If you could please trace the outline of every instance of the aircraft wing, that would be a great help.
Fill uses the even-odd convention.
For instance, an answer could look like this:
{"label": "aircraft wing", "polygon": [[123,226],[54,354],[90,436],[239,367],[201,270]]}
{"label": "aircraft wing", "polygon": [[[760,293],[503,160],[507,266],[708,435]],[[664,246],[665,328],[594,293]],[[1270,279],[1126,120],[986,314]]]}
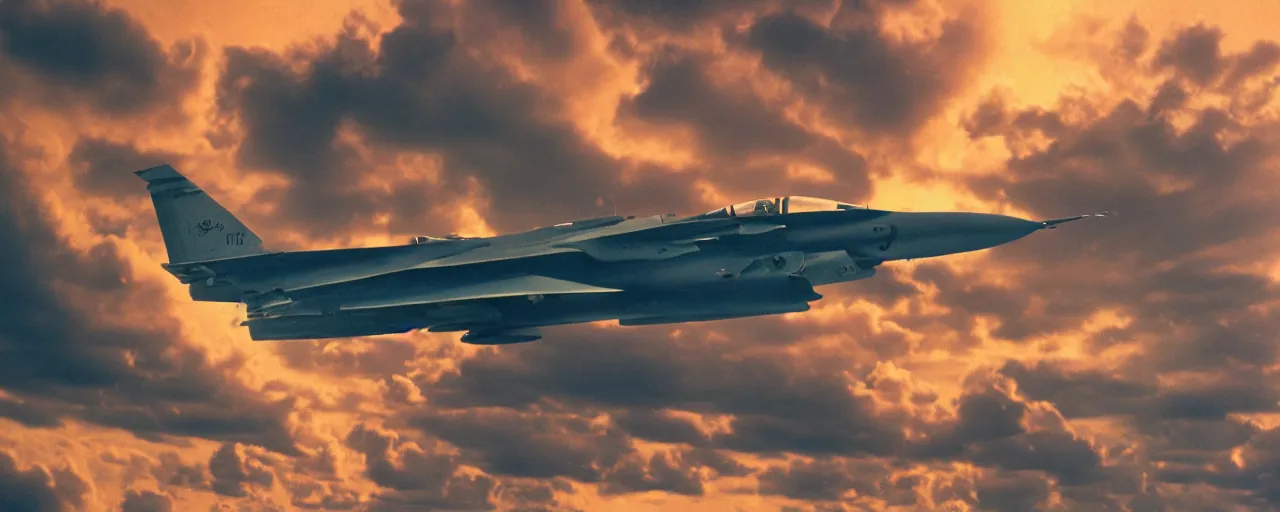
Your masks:
{"label": "aircraft wing", "polygon": [[669,217],[654,216],[646,218],[550,234],[520,243],[500,243],[453,255],[422,262],[412,268],[417,269],[434,268],[492,262],[563,253],[580,252],[601,261],[657,260],[670,258],[698,250],[697,243],[727,236],[749,236],[775,231],[786,227],[777,223],[750,223],[735,219],[702,220],[694,222],[671,221]]}
{"label": "aircraft wing", "polygon": [[303,315],[340,312],[464,302],[507,297],[618,292],[623,290],[602,287],[571,281],[536,275],[519,275],[504,277],[447,281],[438,281],[400,286],[369,286],[353,289],[349,288],[337,289],[317,295],[309,294],[307,290],[291,293],[266,294],[248,301],[249,317]]}
{"label": "aircraft wing", "polygon": [[432,244],[363,248],[334,249],[290,252],[277,252],[202,261],[162,264],[163,268],[184,284],[193,284],[212,279],[218,282],[230,283],[247,290],[283,289],[289,290],[358,280],[407,269],[423,261],[447,257],[482,247],[484,242],[463,241]]}

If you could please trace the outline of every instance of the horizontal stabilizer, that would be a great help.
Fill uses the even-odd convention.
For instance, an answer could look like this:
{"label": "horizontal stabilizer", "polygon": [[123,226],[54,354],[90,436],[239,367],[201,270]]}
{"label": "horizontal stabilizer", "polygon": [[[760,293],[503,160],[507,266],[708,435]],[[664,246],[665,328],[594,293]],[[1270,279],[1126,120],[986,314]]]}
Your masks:
{"label": "horizontal stabilizer", "polygon": [[599,287],[581,283],[542,276],[528,275],[447,287],[415,293],[348,301],[341,306],[341,310],[358,310],[417,305],[470,300],[525,296],[592,293],[609,293],[623,291],[618,289]]}

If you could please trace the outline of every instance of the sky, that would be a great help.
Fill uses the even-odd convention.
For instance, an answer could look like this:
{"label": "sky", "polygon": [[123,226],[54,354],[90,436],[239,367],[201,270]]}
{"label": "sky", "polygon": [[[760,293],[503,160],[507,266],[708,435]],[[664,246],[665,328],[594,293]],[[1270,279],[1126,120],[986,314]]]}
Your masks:
{"label": "sky", "polygon": [[[1280,504],[1280,112],[1280,45],[1271,40],[1280,5],[1273,1],[643,0],[415,1],[0,0],[0,485],[0,510],[169,511],[173,510],[1050,511],[1270,510]],[[627,328],[608,322],[546,329],[537,343],[497,347],[466,346],[449,333],[299,342],[252,342],[233,305],[197,303],[160,266],[166,255],[145,187],[131,172],[162,163],[173,164],[280,250],[399,244],[416,235],[490,235],[601,215],[693,214],[756,197],[811,195],[904,211],[965,210],[1043,219],[1104,210],[1116,212],[977,253],[885,264],[874,279],[828,287],[810,312],[730,321]]]}

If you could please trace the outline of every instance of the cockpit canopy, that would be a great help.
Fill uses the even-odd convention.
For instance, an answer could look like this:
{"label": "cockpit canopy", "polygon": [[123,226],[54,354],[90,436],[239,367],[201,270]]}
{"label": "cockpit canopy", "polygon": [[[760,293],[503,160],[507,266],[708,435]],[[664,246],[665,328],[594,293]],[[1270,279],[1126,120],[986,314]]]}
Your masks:
{"label": "cockpit canopy", "polygon": [[699,216],[703,218],[720,217],[739,217],[783,214],[864,209],[868,207],[838,202],[833,200],[803,196],[789,196],[785,197],[760,199],[740,203],[708,212]]}

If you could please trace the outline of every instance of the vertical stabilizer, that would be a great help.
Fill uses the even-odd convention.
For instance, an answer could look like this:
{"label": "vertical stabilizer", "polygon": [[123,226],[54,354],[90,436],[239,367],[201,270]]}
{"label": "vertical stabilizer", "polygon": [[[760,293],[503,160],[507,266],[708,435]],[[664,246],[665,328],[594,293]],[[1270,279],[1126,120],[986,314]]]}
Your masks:
{"label": "vertical stabilizer", "polygon": [[219,259],[263,253],[262,240],[233,215],[171,166],[166,164],[139,171],[135,173],[148,183],[147,188],[150,194],[169,257],[170,263],[178,263]]}

